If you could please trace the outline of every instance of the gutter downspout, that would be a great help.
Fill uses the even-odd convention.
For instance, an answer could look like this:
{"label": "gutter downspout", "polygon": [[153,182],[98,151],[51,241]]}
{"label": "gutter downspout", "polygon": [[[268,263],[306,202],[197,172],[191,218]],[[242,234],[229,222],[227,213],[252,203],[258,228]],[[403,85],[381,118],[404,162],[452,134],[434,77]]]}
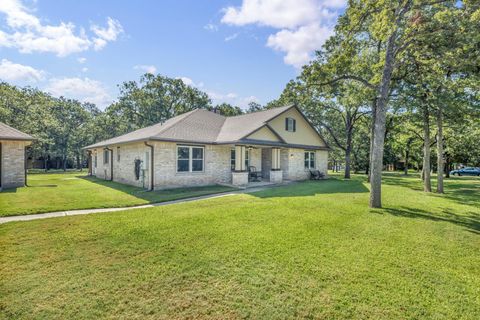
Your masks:
{"label": "gutter downspout", "polygon": [[151,165],[150,172],[150,176],[151,174],[150,181],[150,187],[149,191],[153,191],[154,189],[154,146],[149,144],[145,141],[145,145],[150,148],[151,152],[151,160],[150,167]]}
{"label": "gutter downspout", "polygon": [[110,159],[110,166],[111,174],[110,181],[113,181],[113,149],[111,149],[107,147],[104,148],[109,151],[111,156]]}

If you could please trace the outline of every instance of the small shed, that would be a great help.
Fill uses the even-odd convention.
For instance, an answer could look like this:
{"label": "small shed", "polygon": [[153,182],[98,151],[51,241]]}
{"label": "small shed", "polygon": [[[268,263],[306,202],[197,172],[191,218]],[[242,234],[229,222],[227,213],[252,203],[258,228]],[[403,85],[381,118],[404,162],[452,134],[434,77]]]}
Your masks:
{"label": "small shed", "polygon": [[34,139],[33,137],[29,135],[0,122],[0,190],[5,189],[25,186],[26,182],[26,170],[25,151],[26,147],[30,145]]}

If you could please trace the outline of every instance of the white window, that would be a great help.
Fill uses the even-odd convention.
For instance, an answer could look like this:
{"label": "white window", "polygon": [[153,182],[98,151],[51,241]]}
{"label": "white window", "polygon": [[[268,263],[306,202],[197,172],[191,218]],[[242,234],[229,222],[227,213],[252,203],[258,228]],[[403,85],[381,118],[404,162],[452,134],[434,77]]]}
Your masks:
{"label": "white window", "polygon": [[285,130],[291,132],[295,132],[296,130],[296,120],[292,118],[286,118],[285,121]]}
{"label": "white window", "polygon": [[149,166],[150,166],[149,164],[150,158],[148,150],[145,154],[145,162],[144,160],[145,166],[145,170],[149,170]]}
{"label": "white window", "polygon": [[103,157],[103,162],[104,164],[108,164],[109,162],[109,150],[105,149],[104,150],[103,155],[104,159]]}
{"label": "white window", "polygon": [[204,171],[204,147],[192,146],[177,146],[177,172],[200,172]]}
{"label": "white window", "polygon": [[[236,155],[235,148],[232,148],[231,151],[231,170],[234,171],[235,169]],[[248,149],[246,149],[245,153],[245,166],[248,170],[250,163],[250,159],[249,161],[250,155],[250,150]]]}
{"label": "white window", "polygon": [[313,151],[306,151],[305,154],[305,169],[314,169],[315,167],[315,152]]}

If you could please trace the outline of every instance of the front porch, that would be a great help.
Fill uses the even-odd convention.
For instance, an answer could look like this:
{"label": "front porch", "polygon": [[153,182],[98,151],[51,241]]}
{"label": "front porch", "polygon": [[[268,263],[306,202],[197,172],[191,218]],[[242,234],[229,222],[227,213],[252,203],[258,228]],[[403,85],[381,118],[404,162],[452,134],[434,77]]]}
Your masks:
{"label": "front porch", "polygon": [[235,145],[231,153],[232,179],[232,185],[239,187],[261,186],[275,184],[281,184],[283,181],[283,172],[281,162],[281,148],[276,147],[243,145]]}

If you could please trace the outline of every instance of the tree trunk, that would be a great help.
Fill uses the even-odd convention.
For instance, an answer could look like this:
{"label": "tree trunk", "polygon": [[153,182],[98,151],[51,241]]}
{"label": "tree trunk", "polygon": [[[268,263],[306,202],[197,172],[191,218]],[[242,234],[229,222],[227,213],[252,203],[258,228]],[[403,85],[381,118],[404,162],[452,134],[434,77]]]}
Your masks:
{"label": "tree trunk", "polygon": [[407,147],[405,151],[405,155],[404,170],[404,175],[407,176],[408,174],[409,157],[409,147],[407,144]]}
{"label": "tree trunk", "polygon": [[443,144],[443,111],[440,105],[437,112],[437,125],[438,129],[437,140],[437,193],[444,193],[444,185],[443,180],[444,168],[443,149],[444,151]]}
{"label": "tree trunk", "polygon": [[423,170],[424,192],[431,192],[431,176],[430,171],[431,173],[430,154],[430,132],[429,113],[429,109],[427,105],[424,105],[423,110],[424,132],[424,147],[423,166]]}
{"label": "tree trunk", "polygon": [[446,169],[445,178],[450,178],[450,173],[451,167],[450,158],[448,154],[446,154],[445,157],[446,158],[445,161],[445,167]]}
{"label": "tree trunk", "polygon": [[351,177],[351,162],[352,142],[352,131],[350,119],[349,118],[351,117],[347,115],[348,120],[347,122],[346,139],[345,160],[345,171],[344,178],[346,179],[350,179]]}
{"label": "tree trunk", "polygon": [[80,162],[80,156],[78,152],[76,155],[77,170],[80,170],[81,169]]}
{"label": "tree trunk", "polygon": [[350,170],[351,172],[351,150],[347,147],[346,151],[345,152],[345,169],[344,178],[346,179],[350,179],[351,177]]}
{"label": "tree trunk", "polygon": [[382,208],[381,195],[382,174],[383,162],[384,145],[386,126],[386,115],[388,99],[390,88],[391,79],[394,67],[395,49],[395,41],[397,34],[396,30],[394,30],[388,39],[385,57],[385,63],[383,69],[382,79],[380,84],[377,103],[375,113],[374,131],[373,140],[373,146],[371,156],[371,176],[370,180],[371,186],[369,207],[376,208]]}
{"label": "tree trunk", "polygon": [[369,153],[368,155],[369,159],[366,172],[367,176],[367,180],[370,184],[371,176],[371,170],[370,170],[372,162],[373,145],[374,137],[374,133],[376,114],[376,110],[377,100],[378,99],[374,98],[372,106],[372,120],[371,125],[370,140],[370,144]]}
{"label": "tree trunk", "polygon": [[67,163],[66,164],[67,157],[65,153],[62,158],[63,166],[63,171],[66,171],[66,167]]}

